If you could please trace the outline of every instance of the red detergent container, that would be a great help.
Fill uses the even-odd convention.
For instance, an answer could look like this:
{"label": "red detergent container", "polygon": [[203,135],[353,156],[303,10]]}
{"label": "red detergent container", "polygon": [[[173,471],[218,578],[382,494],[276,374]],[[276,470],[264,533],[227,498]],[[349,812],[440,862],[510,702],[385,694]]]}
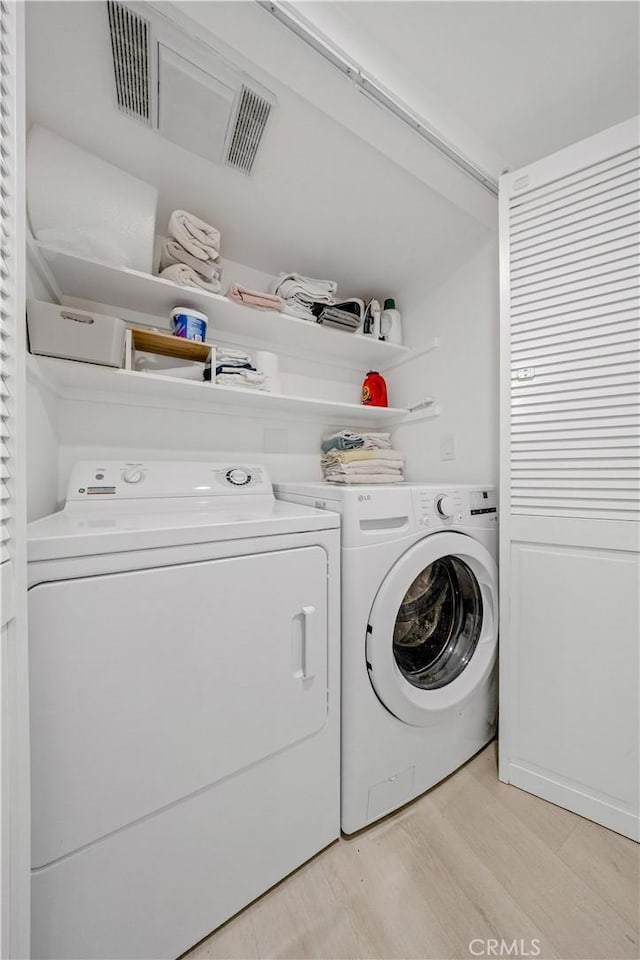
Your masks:
{"label": "red detergent container", "polygon": [[384,407],[388,407],[387,390],[385,380],[378,371],[369,371],[366,376],[362,386],[361,400],[362,404]]}

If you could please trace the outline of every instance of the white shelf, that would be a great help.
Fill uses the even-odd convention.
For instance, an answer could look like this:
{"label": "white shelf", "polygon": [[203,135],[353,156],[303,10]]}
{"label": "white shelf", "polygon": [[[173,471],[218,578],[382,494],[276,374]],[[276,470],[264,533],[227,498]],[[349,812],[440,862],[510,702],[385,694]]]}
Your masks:
{"label": "white shelf", "polygon": [[382,370],[408,355],[408,348],[391,344],[354,333],[340,331],[309,321],[273,312],[259,311],[234,302],[223,296],[178,285],[159,277],[85,258],[35,241],[33,246],[46,260],[64,297],[86,300],[169,319],[173,306],[184,305],[205,313],[209,317],[208,340],[215,341],[234,334],[269,342],[275,352],[284,347],[307,351],[313,359],[331,359],[364,371],[371,368]]}
{"label": "white shelf", "polygon": [[235,411],[241,414],[250,410],[254,416],[320,421],[344,427],[360,425],[379,426],[401,422],[409,415],[405,408],[382,408],[288,395],[273,394],[220,385],[175,379],[158,374],[114,369],[86,363],[43,357],[28,356],[28,372],[31,377],[42,381],[63,398],[103,400],[112,403],[154,407],[224,414]]}

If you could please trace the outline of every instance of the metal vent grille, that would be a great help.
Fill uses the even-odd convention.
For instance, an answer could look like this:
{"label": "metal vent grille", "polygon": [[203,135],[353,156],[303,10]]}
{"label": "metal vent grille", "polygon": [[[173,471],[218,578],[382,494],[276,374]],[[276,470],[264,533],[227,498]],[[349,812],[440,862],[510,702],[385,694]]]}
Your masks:
{"label": "metal vent grille", "polygon": [[151,122],[151,113],[149,87],[149,37],[150,27],[148,21],[132,12],[124,5],[108,0],[107,4],[114,72],[117,105],[122,112],[150,126]]}
{"label": "metal vent grille", "polygon": [[247,86],[243,86],[240,93],[239,104],[233,131],[230,139],[225,158],[225,164],[247,175],[252,172],[256,156],[272,107],[270,103]]}

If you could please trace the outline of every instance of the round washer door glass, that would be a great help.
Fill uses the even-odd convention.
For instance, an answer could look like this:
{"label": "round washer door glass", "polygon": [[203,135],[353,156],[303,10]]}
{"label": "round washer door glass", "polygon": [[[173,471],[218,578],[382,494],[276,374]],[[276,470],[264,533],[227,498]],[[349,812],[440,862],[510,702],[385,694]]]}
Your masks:
{"label": "round washer door glass", "polygon": [[476,648],[482,631],[483,609],[481,589],[472,570],[460,557],[444,556],[427,565],[414,580],[405,594],[396,617],[393,635],[393,653],[398,669],[410,684],[424,690],[434,690],[449,684],[459,676],[467,666]]}

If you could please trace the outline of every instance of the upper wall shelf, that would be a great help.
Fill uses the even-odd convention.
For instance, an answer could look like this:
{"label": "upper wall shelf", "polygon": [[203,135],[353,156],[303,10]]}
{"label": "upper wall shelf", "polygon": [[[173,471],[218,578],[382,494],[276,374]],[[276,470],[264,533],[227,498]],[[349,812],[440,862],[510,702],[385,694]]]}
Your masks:
{"label": "upper wall shelf", "polygon": [[259,311],[234,302],[221,295],[180,286],[159,277],[85,258],[35,241],[33,246],[46,260],[64,297],[87,300],[169,319],[173,306],[184,305],[205,313],[209,319],[208,339],[214,341],[238,335],[269,343],[275,352],[288,347],[306,351],[313,357],[336,361],[357,368],[374,368],[383,370],[408,354],[409,349],[353,333],[339,331],[280,313]]}
{"label": "upper wall shelf", "polygon": [[88,363],[29,355],[27,368],[30,378],[43,383],[64,399],[102,401],[110,403],[213,413],[246,415],[320,422],[327,424],[377,427],[402,422],[408,417],[408,411],[403,408],[385,408],[328,400],[262,392],[222,385],[172,378],[159,374],[115,369]]}

